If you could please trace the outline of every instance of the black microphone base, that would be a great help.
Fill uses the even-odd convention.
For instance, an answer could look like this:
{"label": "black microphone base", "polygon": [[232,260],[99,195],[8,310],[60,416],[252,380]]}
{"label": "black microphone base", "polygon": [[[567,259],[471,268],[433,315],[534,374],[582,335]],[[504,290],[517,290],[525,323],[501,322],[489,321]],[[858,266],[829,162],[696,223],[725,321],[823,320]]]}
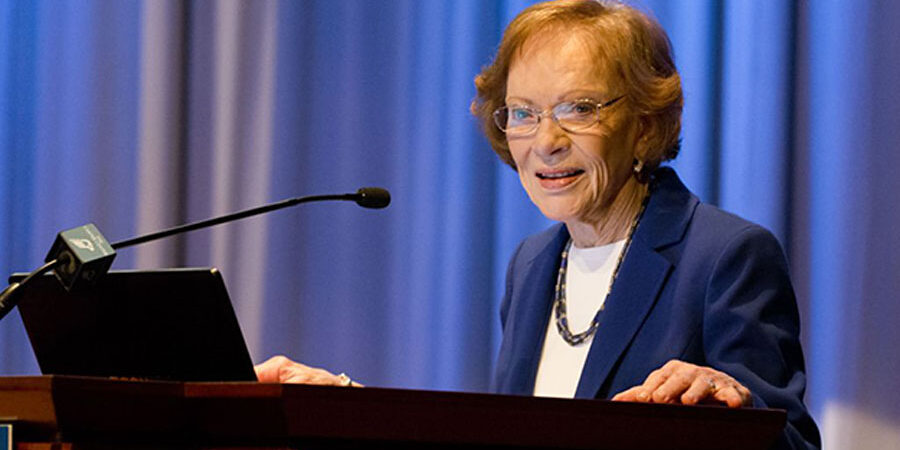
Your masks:
{"label": "black microphone base", "polygon": [[108,271],[116,254],[114,249],[93,224],[83,226],[64,231],[59,233],[45,260],[46,261],[58,260],[53,272],[68,292],[82,284],[89,285]]}

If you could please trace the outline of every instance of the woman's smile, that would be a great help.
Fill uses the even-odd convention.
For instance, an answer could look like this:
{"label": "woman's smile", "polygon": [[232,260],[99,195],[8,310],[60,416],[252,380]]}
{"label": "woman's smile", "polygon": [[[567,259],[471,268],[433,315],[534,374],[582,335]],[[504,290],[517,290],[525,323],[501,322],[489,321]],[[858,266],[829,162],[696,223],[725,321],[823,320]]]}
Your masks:
{"label": "woman's smile", "polygon": [[545,190],[550,191],[554,191],[563,190],[580,179],[584,173],[584,169],[572,168],[561,168],[559,169],[552,169],[538,170],[535,174],[541,187]]}

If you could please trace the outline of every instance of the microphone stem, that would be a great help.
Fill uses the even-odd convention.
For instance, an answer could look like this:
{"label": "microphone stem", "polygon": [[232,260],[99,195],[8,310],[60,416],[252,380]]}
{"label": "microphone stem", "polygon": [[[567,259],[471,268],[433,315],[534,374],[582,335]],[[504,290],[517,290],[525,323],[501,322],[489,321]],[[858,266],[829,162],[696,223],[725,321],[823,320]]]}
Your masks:
{"label": "microphone stem", "polygon": [[55,267],[58,261],[57,259],[53,259],[32,272],[21,281],[11,284],[0,293],[0,321],[15,307],[18,302],[19,292],[19,288],[26,285],[30,280],[47,272]]}
{"label": "microphone stem", "polygon": [[302,203],[326,200],[356,200],[356,194],[333,194],[329,195],[319,195],[293,198],[262,206],[244,210],[223,216],[178,226],[160,231],[113,243],[111,245],[113,249],[118,249],[132,246],[159,239],[173,235],[211,226],[260,214],[296,205]]}

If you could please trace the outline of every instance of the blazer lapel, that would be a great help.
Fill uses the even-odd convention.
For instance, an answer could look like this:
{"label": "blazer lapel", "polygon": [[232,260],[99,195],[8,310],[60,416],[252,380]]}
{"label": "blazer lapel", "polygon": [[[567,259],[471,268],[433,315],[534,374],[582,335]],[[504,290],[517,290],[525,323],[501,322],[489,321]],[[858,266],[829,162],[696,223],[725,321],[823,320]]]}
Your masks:
{"label": "blazer lapel", "polygon": [[507,320],[507,326],[515,326],[516,330],[509,330],[511,336],[516,336],[513,351],[513,370],[509,371],[509,393],[528,395],[532,394],[537,369],[540,358],[551,306],[561,252],[569,236],[564,226],[529,263],[524,275],[524,282],[520,285],[526,288],[521,294],[522,298],[515,311],[510,311],[515,315]]}
{"label": "blazer lapel", "polygon": [[593,398],[609,375],[611,370],[641,326],[645,318],[652,308],[671,269],[671,264],[645,243],[633,241],[616,279],[611,294],[607,300],[601,323],[593,340],[575,396],[577,398]]}

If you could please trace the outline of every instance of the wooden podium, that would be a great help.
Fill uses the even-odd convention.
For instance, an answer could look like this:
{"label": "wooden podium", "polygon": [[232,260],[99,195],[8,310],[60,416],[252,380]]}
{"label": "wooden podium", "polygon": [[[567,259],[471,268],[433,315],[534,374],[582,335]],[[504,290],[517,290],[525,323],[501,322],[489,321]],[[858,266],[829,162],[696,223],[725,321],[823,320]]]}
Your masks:
{"label": "wooden podium", "polygon": [[381,448],[500,448],[637,449],[767,449],[784,427],[786,416],[782,410],[730,409],[720,407],[637,404],[589,400],[573,400],[375,388],[349,388],[249,383],[181,383],[130,381],[64,376],[0,378],[0,423],[12,423],[17,450],[73,450],[139,448]]}

